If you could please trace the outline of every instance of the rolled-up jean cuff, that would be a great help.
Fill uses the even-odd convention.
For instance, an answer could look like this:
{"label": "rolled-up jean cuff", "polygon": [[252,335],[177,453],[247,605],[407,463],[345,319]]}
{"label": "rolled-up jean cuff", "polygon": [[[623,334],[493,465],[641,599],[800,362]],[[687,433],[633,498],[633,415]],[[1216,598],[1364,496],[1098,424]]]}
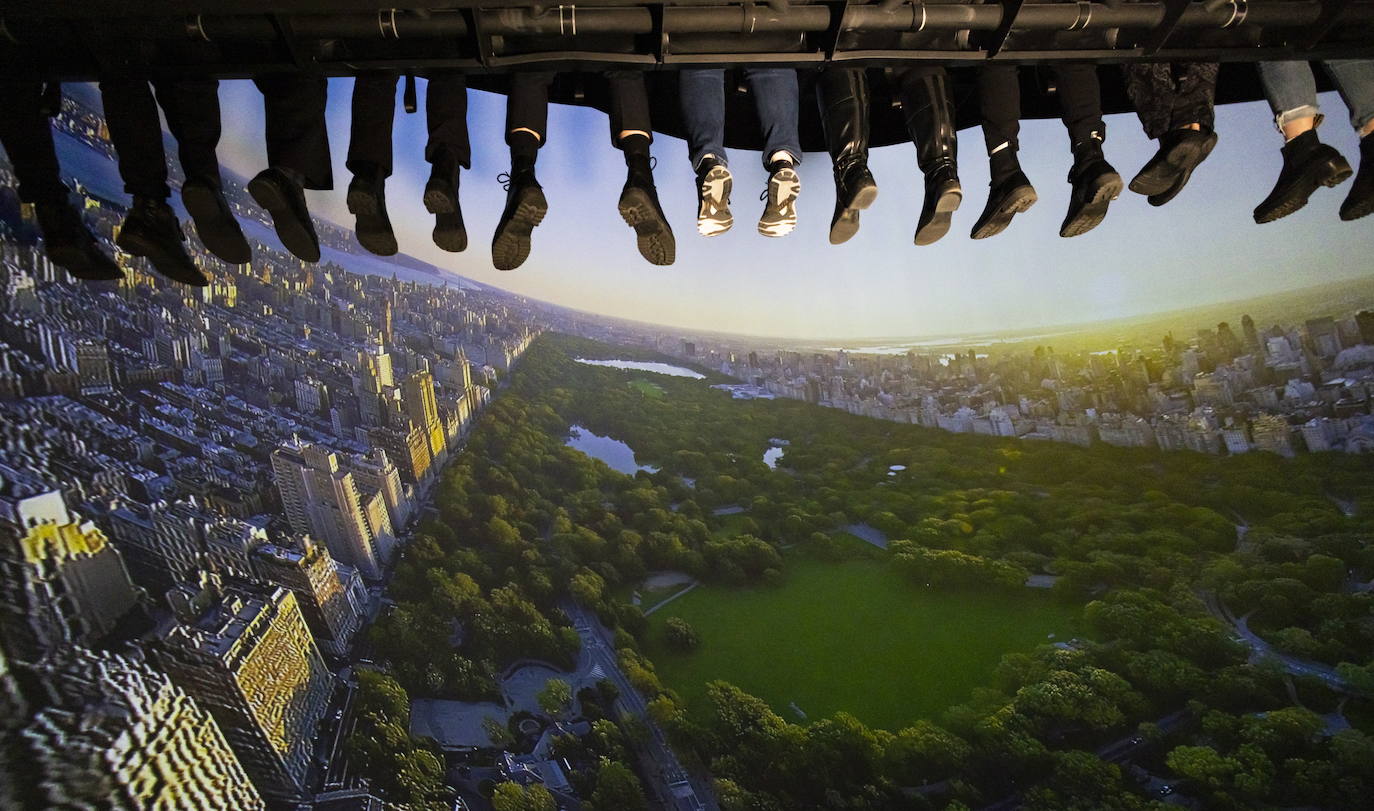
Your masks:
{"label": "rolled-up jean cuff", "polygon": [[1352,126],[1357,133],[1361,133],[1367,125],[1374,120],[1374,111],[1359,118],[1352,116],[1351,122]]}
{"label": "rolled-up jean cuff", "polygon": [[1275,117],[1276,127],[1281,133],[1285,125],[1299,119],[1306,118],[1319,118],[1316,124],[1320,124],[1320,117],[1319,108],[1315,105],[1305,104],[1298,107],[1278,113]]}
{"label": "rolled-up jean cuff", "polygon": [[693,161],[693,168],[695,172],[700,173],[703,164],[710,158],[720,165],[728,168],[728,156],[723,152],[719,153],[713,152],[706,152]]}

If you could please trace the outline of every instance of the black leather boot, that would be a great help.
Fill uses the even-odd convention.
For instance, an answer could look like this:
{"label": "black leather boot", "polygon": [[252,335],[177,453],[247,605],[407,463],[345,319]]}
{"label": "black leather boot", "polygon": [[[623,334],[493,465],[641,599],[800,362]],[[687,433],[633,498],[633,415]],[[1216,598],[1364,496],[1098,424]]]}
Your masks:
{"label": "black leather boot", "polygon": [[655,265],[671,265],[675,260],[675,238],[659,203],[648,155],[627,155],[627,178],[618,203],[618,209],[625,222],[635,230],[638,250],[645,259]]}
{"label": "black leather boot", "polygon": [[301,180],[286,169],[272,167],[261,172],[248,183],[247,190],[258,205],[265,209],[272,219],[274,229],[285,248],[298,258],[308,262],[318,262],[320,258],[319,243],[307,205]]}
{"label": "black leather boot", "polygon": [[223,194],[217,179],[212,181],[189,177],[183,185],[181,193],[183,203],[194,224],[198,236],[206,248],[225,262],[236,265],[246,264],[252,259],[251,249]]}
{"label": "black leather boot", "polygon": [[424,192],[424,203],[427,211],[435,215],[435,225],[432,235],[434,243],[445,251],[460,252],[466,249],[468,241],[459,201],[459,189],[460,165],[445,150],[435,157],[432,163],[432,171]]}
{"label": "black leather boot", "polygon": [[386,209],[385,196],[385,175],[376,167],[368,166],[356,172],[348,188],[346,200],[349,211],[356,216],[355,232],[360,244],[371,253],[381,256],[392,256],[398,252],[398,244]]}
{"label": "black leather boot", "polygon": [[149,197],[135,196],[132,205],[121,226],[116,242],[123,249],[132,255],[147,258],[157,272],[172,280],[194,286],[206,286],[210,279],[198,269],[186,252],[184,245],[185,238],[175,214],[164,200]]}
{"label": "black leather boot", "polygon": [[918,164],[925,178],[925,198],[914,239],[916,245],[928,245],[943,237],[949,230],[952,213],[961,205],[962,191],[957,174],[957,133],[955,128],[954,111],[944,72],[922,74],[903,83],[903,104],[907,126],[917,148]]}
{"label": "black leather boot", "polygon": [[44,241],[44,248],[50,259],[78,279],[97,281],[107,281],[123,279],[124,274],[117,264],[100,250],[93,237],[83,224],[79,214],[66,202],[43,202],[34,204],[34,209]]}
{"label": "black leather boot", "polygon": [[1124,184],[1122,178],[1106,160],[1103,154],[1101,141],[1096,138],[1091,138],[1073,147],[1075,161],[1067,179],[1072,185],[1070,205],[1059,233],[1061,237],[1073,237],[1089,232],[1100,224],[1105,217],[1111,202],[1119,197]]}
{"label": "black leather boot", "polygon": [[1255,223],[1267,223],[1292,214],[1304,207],[1313,192],[1322,186],[1334,187],[1352,175],[1350,164],[1336,149],[1319,141],[1315,130],[1310,130],[1290,140],[1282,147],[1283,167],[1275,186],[1269,195],[1253,212]]}
{"label": "black leather boot", "polygon": [[868,208],[876,200],[878,187],[867,166],[870,130],[868,88],[863,70],[827,68],[821,72],[816,88],[825,138],[832,160],[836,191],[836,203],[829,233],[829,243],[839,245],[853,237],[860,227],[860,212]]}
{"label": "black leather boot", "polygon": [[1341,220],[1351,221],[1366,216],[1374,211],[1374,136],[1364,135],[1360,142],[1360,166],[1349,194],[1340,209]]}
{"label": "black leather boot", "polygon": [[514,158],[506,183],[507,202],[493,238],[492,251],[493,263],[497,270],[512,270],[518,267],[528,258],[531,248],[531,234],[533,229],[539,225],[547,212],[547,202],[541,187],[536,178],[533,159]]}
{"label": "black leather boot", "polygon": [[971,239],[984,239],[997,235],[1007,228],[1016,214],[1028,210],[1038,199],[1037,193],[1024,173],[1020,169],[1013,153],[1005,158],[1013,169],[1002,174],[994,174],[989,186],[989,195],[985,208],[971,231]]}

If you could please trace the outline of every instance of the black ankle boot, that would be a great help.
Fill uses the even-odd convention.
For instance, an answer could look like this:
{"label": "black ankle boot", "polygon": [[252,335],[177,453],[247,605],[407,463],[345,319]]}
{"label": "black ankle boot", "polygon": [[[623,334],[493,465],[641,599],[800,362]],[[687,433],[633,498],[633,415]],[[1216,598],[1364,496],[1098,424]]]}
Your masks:
{"label": "black ankle boot", "polygon": [[1073,237],[1086,233],[1099,225],[1105,217],[1110,203],[1118,197],[1124,185],[1121,177],[1105,159],[1100,139],[1092,138],[1074,146],[1075,161],[1067,179],[1072,185],[1070,205],[1059,233],[1061,237]]}
{"label": "black ankle boot", "polygon": [[822,116],[823,131],[832,159],[836,192],[836,203],[829,233],[829,243],[839,245],[852,238],[859,228],[860,212],[868,208],[876,199],[878,187],[867,165],[870,135],[868,87],[862,70],[828,68],[821,73],[816,89]]}
{"label": "black ankle boot", "polygon": [[675,260],[675,238],[660,205],[653,179],[650,162],[647,155],[632,155],[627,153],[627,178],[618,203],[619,212],[626,223],[635,230],[638,250],[645,259],[655,265],[671,265]]}
{"label": "black ankle boot", "polygon": [[258,205],[265,209],[272,219],[274,229],[286,249],[301,260],[308,262],[318,262],[320,258],[319,241],[306,203],[302,181],[290,171],[276,166],[262,171],[249,182],[247,190]]}
{"label": "black ankle boot", "polygon": [[183,203],[192,219],[197,235],[208,250],[229,264],[240,265],[248,263],[251,259],[251,249],[223,194],[218,182],[189,177],[183,185],[181,193]]}
{"label": "black ankle boot", "polygon": [[1135,193],[1147,195],[1149,204],[1160,207],[1174,198],[1187,183],[1196,167],[1209,156],[1217,141],[1215,132],[1186,129],[1173,129],[1160,137],[1158,150],[1131,181],[1129,188]]}
{"label": "black ankle boot", "polygon": [[424,191],[424,203],[427,211],[435,215],[435,226],[431,235],[436,245],[449,252],[460,252],[466,249],[468,241],[459,201],[460,164],[444,150],[432,160],[432,171]]}
{"label": "black ankle boot", "polygon": [[95,281],[106,281],[123,279],[124,274],[115,262],[102,252],[74,209],[65,202],[35,203],[34,209],[44,241],[45,252],[53,262],[64,268],[73,276],[79,279]]}
{"label": "black ankle boot", "polygon": [[1309,130],[1290,140],[1282,147],[1283,167],[1275,186],[1269,195],[1253,212],[1255,223],[1267,223],[1292,214],[1305,206],[1312,193],[1322,186],[1334,187],[1352,175],[1351,166],[1336,149],[1320,142],[1314,130]]}
{"label": "black ankle boot", "polygon": [[157,272],[172,280],[195,286],[206,286],[210,279],[198,269],[187,254],[184,245],[185,238],[174,212],[164,200],[148,197],[134,196],[132,205],[121,226],[116,242],[123,249],[132,255],[147,258]]}
{"label": "black ankle boot", "polygon": [[914,239],[916,245],[928,245],[943,237],[949,230],[952,214],[961,204],[962,190],[957,174],[957,134],[955,129],[954,112],[943,72],[920,76],[903,84],[903,103],[908,129],[917,147],[918,165],[924,174],[925,197]]}
{"label": "black ankle boot", "polygon": [[356,216],[355,232],[360,244],[371,253],[381,256],[392,256],[398,252],[398,244],[387,212],[385,200],[385,175],[378,167],[366,166],[356,172],[347,192],[346,200],[349,211]]}
{"label": "black ankle boot", "polygon": [[971,232],[971,239],[984,239],[997,235],[1007,228],[1015,215],[1029,209],[1038,199],[1037,193],[1018,165],[1012,170],[994,177],[990,183],[988,200],[983,211]]}
{"label": "black ankle boot", "polygon": [[541,187],[536,178],[533,159],[513,158],[511,171],[506,179],[507,202],[493,238],[492,251],[493,263],[497,270],[512,270],[520,266],[530,255],[532,230],[539,225],[547,212],[547,202]]}
{"label": "black ankle boot", "polygon": [[1364,135],[1360,142],[1360,161],[1359,170],[1349,194],[1340,209],[1341,220],[1352,221],[1374,213],[1374,136]]}

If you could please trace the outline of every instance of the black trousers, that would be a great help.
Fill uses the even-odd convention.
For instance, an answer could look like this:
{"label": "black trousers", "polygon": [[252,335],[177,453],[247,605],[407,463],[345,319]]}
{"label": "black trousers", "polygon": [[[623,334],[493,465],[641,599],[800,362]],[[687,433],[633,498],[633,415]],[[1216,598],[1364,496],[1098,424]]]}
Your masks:
{"label": "black trousers", "polygon": [[325,114],[328,81],[324,78],[290,74],[273,74],[255,78],[254,83],[263,94],[266,119],[266,143],[269,166],[291,170],[303,178],[305,189],[332,190],[333,184],[329,142]]}
{"label": "black trousers", "polygon": [[[396,104],[395,97],[399,74],[361,74],[355,81],[352,99],[352,118],[347,166],[353,174],[362,174],[373,169],[381,171],[384,176],[390,176],[393,169],[393,132]],[[447,154],[464,168],[471,168],[471,149],[467,124],[467,95],[466,78],[461,74],[445,74],[429,79],[426,91],[426,115],[428,130],[428,140],[425,151],[425,159],[433,164],[441,155]]]}
{"label": "black trousers", "polygon": [[1219,63],[1190,62],[1186,63],[1154,63],[1128,64],[1124,66],[1127,92],[1136,108],[1143,128],[1148,137],[1156,140],[1170,130],[1197,123],[1207,131],[1214,129],[1214,107]]}
{"label": "black trousers", "polygon": [[[611,142],[618,145],[619,134],[624,131],[641,131],[647,133],[652,141],[652,129],[646,85],[641,70],[608,71],[603,74],[609,99],[609,120]],[[511,75],[507,107],[506,126],[507,140],[514,130],[527,129],[539,134],[541,147],[547,141],[548,92],[555,76],[554,72],[519,72]]]}
{"label": "black trousers", "polygon": [[221,116],[216,79],[161,81],[121,80],[101,81],[100,89],[111,140],[119,159],[119,169],[126,193],[163,200],[169,196],[167,167],[158,112],[159,104],[166,115],[169,129],[177,142],[180,162],[186,178],[202,181],[217,189],[221,187],[219,166],[216,151],[221,133]]}
{"label": "black trousers", "polygon": [[0,130],[0,141],[12,165],[19,184],[18,193],[21,200],[28,203],[60,203],[66,201],[69,191],[62,182],[49,119],[45,112],[44,86],[38,82],[0,81]]}
{"label": "black trousers", "polygon": [[[985,142],[989,151],[1004,143],[1009,143],[1013,149],[1017,148],[1021,110],[1020,87],[1016,65],[997,64],[980,67],[978,74],[978,92]],[[1090,139],[1094,132],[1105,138],[1105,127],[1102,116],[1100,87],[1095,64],[1066,63],[1053,65],[1052,69],[1060,102],[1062,120],[1069,134],[1071,145],[1076,145]]]}

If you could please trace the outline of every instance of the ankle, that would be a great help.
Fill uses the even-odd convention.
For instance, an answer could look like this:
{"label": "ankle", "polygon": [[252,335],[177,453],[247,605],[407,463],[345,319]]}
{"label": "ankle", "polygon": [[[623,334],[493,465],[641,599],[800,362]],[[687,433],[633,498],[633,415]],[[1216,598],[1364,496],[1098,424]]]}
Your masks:
{"label": "ankle", "polygon": [[994,185],[1021,171],[1016,146],[1005,144],[1000,147],[996,148],[989,154],[990,178]]}
{"label": "ankle", "polygon": [[796,161],[790,152],[783,150],[778,150],[771,154],[766,164],[768,172],[771,174],[786,168],[795,168]]}
{"label": "ankle", "polygon": [[1286,141],[1283,147],[1283,152],[1294,155],[1304,155],[1321,145],[1315,129],[1309,129],[1294,136]]}

